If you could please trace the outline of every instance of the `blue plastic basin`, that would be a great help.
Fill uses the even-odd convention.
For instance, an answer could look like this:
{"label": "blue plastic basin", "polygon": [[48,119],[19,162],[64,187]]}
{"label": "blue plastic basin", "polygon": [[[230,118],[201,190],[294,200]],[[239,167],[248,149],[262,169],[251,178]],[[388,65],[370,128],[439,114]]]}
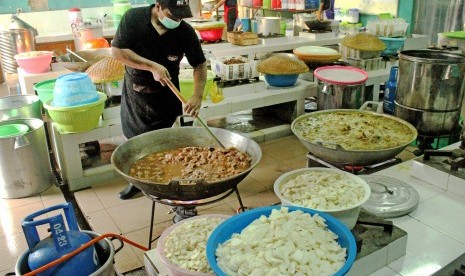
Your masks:
{"label": "blue plastic basin", "polygon": [[287,75],[277,75],[265,74],[265,79],[267,83],[271,86],[280,87],[286,87],[293,86],[296,82],[298,78],[299,74]]}
{"label": "blue plastic basin", "polygon": [[[226,276],[217,263],[215,252],[219,244],[223,243],[231,238],[233,233],[239,233],[251,223],[262,215],[269,216],[273,209],[280,209],[282,206],[267,206],[254,209],[241,213],[230,218],[221,223],[212,233],[207,241],[206,250],[207,259],[211,268],[217,275]],[[340,276],[346,274],[353,264],[356,256],[356,244],[354,236],[344,224],[328,214],[307,208],[292,206],[287,206],[289,212],[299,210],[312,215],[317,214],[324,218],[329,229],[339,237],[337,241],[342,247],[346,248],[347,255],[345,264],[333,275]]]}
{"label": "blue plastic basin", "polygon": [[99,98],[96,88],[89,76],[85,73],[71,73],[69,74],[61,75],[56,79],[55,84],[53,90],[53,98],[52,105],[58,107],[68,107],[92,103],[97,101]]}

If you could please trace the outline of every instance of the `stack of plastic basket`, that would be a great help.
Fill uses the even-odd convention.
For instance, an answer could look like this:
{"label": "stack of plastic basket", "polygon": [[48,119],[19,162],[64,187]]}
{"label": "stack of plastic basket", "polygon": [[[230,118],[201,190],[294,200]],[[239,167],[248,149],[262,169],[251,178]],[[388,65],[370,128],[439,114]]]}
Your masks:
{"label": "stack of plastic basket", "polygon": [[104,104],[107,97],[104,93],[97,91],[90,78],[86,73],[71,73],[60,76],[54,81],[53,92],[53,97],[46,99],[43,105],[51,119],[55,122],[60,131],[70,133],[76,133],[90,131],[98,126],[104,108]]}

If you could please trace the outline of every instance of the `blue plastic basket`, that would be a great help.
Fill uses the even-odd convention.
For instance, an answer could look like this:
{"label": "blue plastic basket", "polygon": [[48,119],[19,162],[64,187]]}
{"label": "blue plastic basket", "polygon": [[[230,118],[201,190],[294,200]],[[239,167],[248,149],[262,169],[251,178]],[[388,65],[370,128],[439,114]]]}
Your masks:
{"label": "blue plastic basket", "polygon": [[[223,243],[231,238],[232,234],[240,232],[251,223],[262,215],[269,216],[273,209],[280,209],[282,206],[267,206],[254,209],[238,214],[226,220],[217,227],[211,234],[207,242],[206,251],[207,259],[211,268],[217,275],[226,276],[222,269],[218,266],[215,254],[217,248],[219,244]],[[344,248],[346,248],[347,255],[345,264],[333,275],[338,276],[345,275],[354,263],[356,255],[356,244],[354,236],[345,225],[330,215],[307,208],[292,206],[288,206],[289,212],[299,210],[312,215],[318,214],[325,219],[329,230],[335,233],[339,237],[337,241]]]}
{"label": "blue plastic basket", "polygon": [[382,56],[391,56],[396,54],[402,49],[406,38],[404,37],[397,38],[389,37],[379,37],[384,43],[386,45],[386,49],[383,51],[381,53]]}
{"label": "blue plastic basket", "polygon": [[267,83],[271,86],[280,87],[286,87],[293,86],[296,82],[298,78],[299,74],[285,75],[277,75],[265,74],[265,79]]}

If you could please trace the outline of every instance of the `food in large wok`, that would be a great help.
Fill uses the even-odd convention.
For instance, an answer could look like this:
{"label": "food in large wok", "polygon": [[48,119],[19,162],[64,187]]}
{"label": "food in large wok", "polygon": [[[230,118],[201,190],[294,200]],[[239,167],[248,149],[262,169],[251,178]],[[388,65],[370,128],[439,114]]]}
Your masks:
{"label": "food in large wok", "polygon": [[208,182],[215,181],[228,178],[247,170],[250,166],[252,160],[248,155],[234,148],[192,147],[185,147],[152,153],[136,161],[131,168],[130,175],[141,180],[148,180],[167,184],[173,179],[203,179]]}
{"label": "food in large wok", "polygon": [[311,153],[320,158],[327,161],[338,163],[357,165],[369,165],[388,160],[402,151],[405,147],[416,139],[417,135],[416,129],[409,123],[393,116],[367,111],[344,109],[338,110],[328,110],[320,111],[303,115],[296,119],[292,124],[292,130],[302,143],[308,148]]}
{"label": "food in large wok", "polygon": [[184,201],[197,200],[204,199],[219,195],[236,187],[258,163],[260,161],[262,154],[260,146],[253,140],[239,134],[224,129],[214,128],[210,128],[215,135],[226,148],[235,148],[251,157],[250,167],[244,171],[227,178],[214,181],[207,181],[200,179],[189,181],[173,180],[168,184],[150,180],[140,180],[130,175],[131,166],[138,160],[152,153],[187,147],[220,147],[213,137],[202,127],[178,127],[157,130],[142,134],[132,138],[117,147],[113,153],[111,159],[112,164],[117,172],[124,176],[126,180],[142,190],[146,195],[153,196],[160,199]]}

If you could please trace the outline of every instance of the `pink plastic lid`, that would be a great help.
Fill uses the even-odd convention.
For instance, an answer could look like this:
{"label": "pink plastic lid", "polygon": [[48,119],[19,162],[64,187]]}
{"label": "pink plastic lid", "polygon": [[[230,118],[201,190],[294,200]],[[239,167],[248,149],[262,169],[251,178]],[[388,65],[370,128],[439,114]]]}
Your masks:
{"label": "pink plastic lid", "polygon": [[361,69],[350,66],[325,66],[317,68],[314,72],[314,76],[318,79],[325,82],[338,85],[348,85],[361,84],[365,82],[368,78],[367,72]]}
{"label": "pink plastic lid", "polygon": [[76,8],[71,8],[67,11],[73,12],[77,11],[81,11],[81,9],[79,8],[74,7]]}

